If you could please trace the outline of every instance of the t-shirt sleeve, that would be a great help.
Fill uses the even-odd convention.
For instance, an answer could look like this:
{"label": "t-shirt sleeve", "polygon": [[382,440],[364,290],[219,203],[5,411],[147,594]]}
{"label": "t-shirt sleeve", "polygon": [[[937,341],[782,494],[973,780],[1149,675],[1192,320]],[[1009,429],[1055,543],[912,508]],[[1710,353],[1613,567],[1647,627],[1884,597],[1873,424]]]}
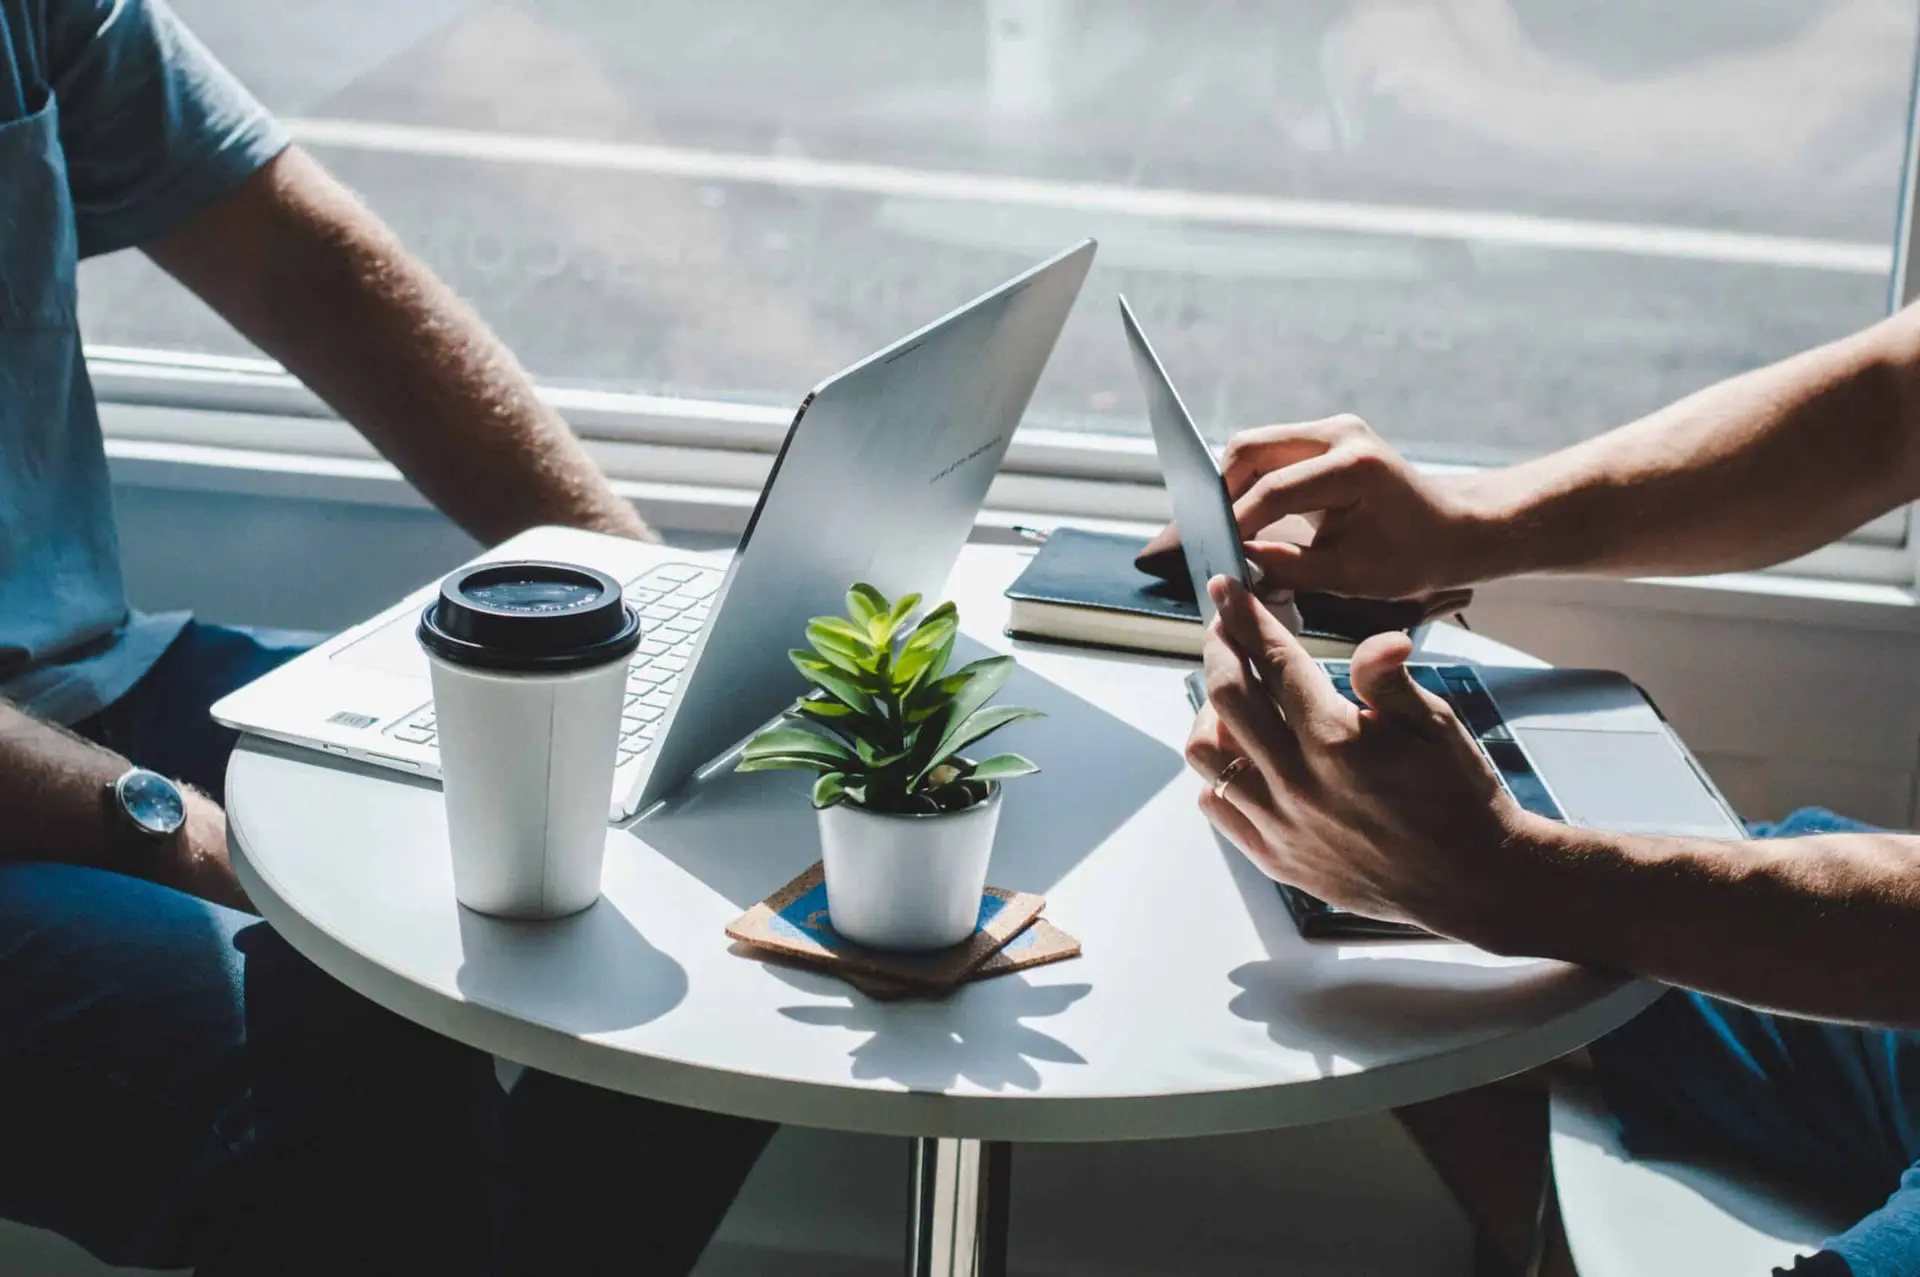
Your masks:
{"label": "t-shirt sleeve", "polygon": [[186,28],[164,0],[48,0],[47,56],[83,257],[146,242],[171,229],[242,182],[287,146],[288,133]]}

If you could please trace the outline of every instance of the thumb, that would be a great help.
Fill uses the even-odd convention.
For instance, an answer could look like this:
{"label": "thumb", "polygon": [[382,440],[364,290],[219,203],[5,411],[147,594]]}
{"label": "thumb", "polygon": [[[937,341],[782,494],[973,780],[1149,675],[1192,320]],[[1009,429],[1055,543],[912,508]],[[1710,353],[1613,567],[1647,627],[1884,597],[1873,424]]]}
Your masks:
{"label": "thumb", "polygon": [[1450,713],[1445,703],[1417,686],[1405,664],[1413,649],[1408,635],[1396,632],[1373,635],[1361,644],[1351,659],[1350,676],[1354,691],[1370,710],[1381,717],[1417,729],[1424,729],[1433,723],[1436,713]]}
{"label": "thumb", "polygon": [[1187,569],[1182,545],[1176,524],[1170,522],[1135,556],[1135,567],[1144,573],[1170,581],[1185,581]]}

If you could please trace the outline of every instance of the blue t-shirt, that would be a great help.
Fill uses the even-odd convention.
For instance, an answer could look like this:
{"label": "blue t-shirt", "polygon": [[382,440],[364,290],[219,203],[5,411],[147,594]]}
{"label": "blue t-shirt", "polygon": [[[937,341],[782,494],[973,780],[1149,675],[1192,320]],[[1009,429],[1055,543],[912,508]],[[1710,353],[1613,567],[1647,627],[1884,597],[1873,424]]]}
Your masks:
{"label": "blue t-shirt", "polygon": [[124,594],[103,443],[76,323],[76,260],[150,241],[235,187],[287,145],[285,132],[187,30],[162,0],[0,0],[0,696],[55,722],[75,723],[126,692],[176,636],[186,617],[130,614]]}

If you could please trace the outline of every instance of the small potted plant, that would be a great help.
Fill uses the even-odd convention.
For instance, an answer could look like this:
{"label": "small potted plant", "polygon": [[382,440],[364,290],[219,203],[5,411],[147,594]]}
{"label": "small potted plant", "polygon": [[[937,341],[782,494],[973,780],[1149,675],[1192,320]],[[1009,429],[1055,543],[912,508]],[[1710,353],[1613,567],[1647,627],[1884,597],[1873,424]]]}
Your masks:
{"label": "small potted plant", "polygon": [[848,617],[816,617],[806,628],[811,650],[794,649],[789,657],[815,690],[795,703],[783,721],[748,742],[738,766],[741,771],[802,770],[817,773],[811,798],[818,813],[830,920],[836,932],[862,945],[899,950],[931,950],[958,944],[975,930],[1001,802],[1000,781],[1038,771],[1033,762],[1010,752],[974,761],[962,753],[1008,724],[1042,716],[1038,710],[987,705],[1015,668],[1012,656],[987,658],[948,672],[957,630],[957,609],[945,602],[907,630],[920,595],[891,602],[870,585],[856,583],[847,594]]}

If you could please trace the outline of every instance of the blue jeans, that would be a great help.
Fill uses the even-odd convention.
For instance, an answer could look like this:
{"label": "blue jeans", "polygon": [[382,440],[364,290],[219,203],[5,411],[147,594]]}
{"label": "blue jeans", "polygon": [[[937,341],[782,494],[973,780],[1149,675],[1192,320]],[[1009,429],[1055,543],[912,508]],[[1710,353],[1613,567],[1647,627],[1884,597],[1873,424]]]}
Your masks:
{"label": "blue jeans", "polygon": [[[1825,1253],[1800,1271],[1878,1277],[1920,1274],[1920,1033],[1871,1030],[1762,1013],[1697,994],[1675,991],[1591,1049],[1598,1077],[1629,1151],[1647,1158],[1709,1152],[1731,1155],[1862,1216],[1858,1224],[1824,1244]],[[1872,828],[1823,810],[1803,809],[1775,825],[1754,826],[1755,836],[1776,838],[1830,832],[1863,832]]]}
{"label": "blue jeans", "polygon": [[[172,1268],[193,1265],[209,1277],[262,1274],[683,1273],[696,1261],[771,1132],[769,1125],[640,1101],[529,1072],[509,1098],[496,1084],[490,1059],[381,1010],[318,972],[257,919],[130,877],[49,862],[0,862],[0,1215],[63,1233],[112,1264]],[[140,762],[218,795],[234,737],[206,717],[209,703],[302,650],[304,638],[192,625],[129,695],[77,729]]]}

